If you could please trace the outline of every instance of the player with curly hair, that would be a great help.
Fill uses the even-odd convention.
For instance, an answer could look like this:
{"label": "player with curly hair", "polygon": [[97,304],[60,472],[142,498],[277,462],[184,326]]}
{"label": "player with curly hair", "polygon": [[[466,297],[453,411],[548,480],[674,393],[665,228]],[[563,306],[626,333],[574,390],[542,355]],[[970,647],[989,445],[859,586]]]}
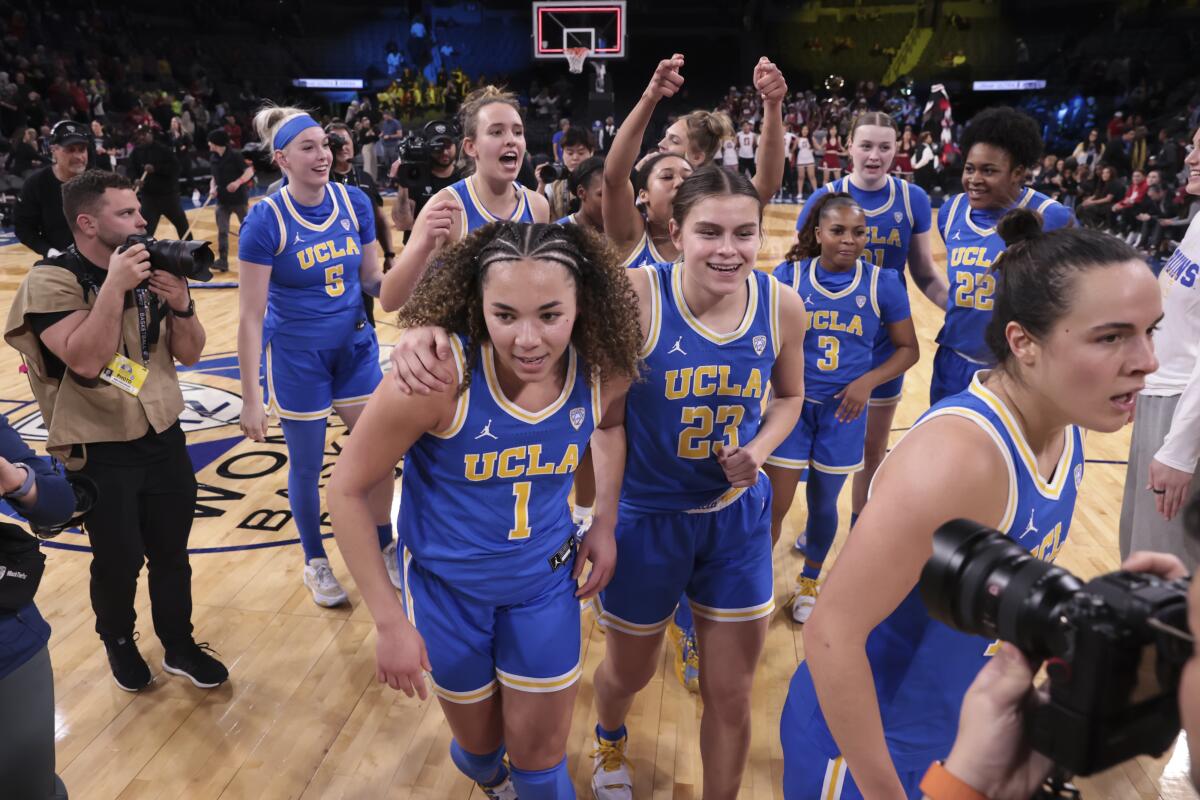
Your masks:
{"label": "player with curly hair", "polygon": [[[377,679],[409,694],[427,695],[422,671],[428,671],[454,737],[450,751],[454,763],[492,798],[574,798],[564,753],[580,673],[580,598],[591,598],[611,580],[616,558],[614,528],[624,465],[624,403],[627,385],[637,377],[639,347],[637,299],[626,271],[599,237],[579,226],[500,222],[482,228],[443,252],[401,313],[402,325],[440,326],[449,332],[458,392],[404,394],[396,381],[385,381],[371,398],[335,469],[328,493],[335,536],[378,629]],[[373,550],[368,492],[405,457],[404,502],[398,520],[403,544],[404,606],[395,594]],[[593,441],[598,503],[593,524],[580,538],[567,500],[574,472],[589,440]],[[576,588],[586,560],[593,564],[587,581]]]}

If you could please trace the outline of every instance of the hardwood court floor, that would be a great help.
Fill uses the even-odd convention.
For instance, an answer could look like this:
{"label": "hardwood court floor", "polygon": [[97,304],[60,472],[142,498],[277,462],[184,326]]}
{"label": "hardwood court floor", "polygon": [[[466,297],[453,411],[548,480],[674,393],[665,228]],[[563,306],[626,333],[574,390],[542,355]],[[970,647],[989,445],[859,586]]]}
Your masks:
{"label": "hardwood court floor", "polygon": [[[190,443],[202,490],[191,541],[197,640],[210,642],[231,669],[230,683],[210,692],[160,672],[162,649],[153,634],[144,578],[137,595],[142,649],[157,676],[154,687],[134,696],[115,687],[94,628],[87,590],[89,557],[83,535],[66,533],[47,548],[48,564],[37,602],[54,629],[51,647],[56,679],[58,768],[73,797],[88,800],[171,798],[479,798],[483,795],[453,767],[448,756],[449,732],[436,701],[418,702],[374,683],[374,627],[330,539],[333,568],[346,582],[352,604],[340,609],[318,609],[301,583],[302,560],[298,544],[275,545],[296,537],[285,500],[286,454],[277,426],[272,441],[259,446],[240,437],[236,422],[240,401],[236,369],[237,294],[234,288],[196,290],[194,295],[209,338],[201,368],[180,374],[188,386]],[[699,701],[680,687],[665,653],[659,672],[637,699],[628,724],[637,798],[700,798],[702,789],[698,747]],[[1089,462],[1071,534],[1058,563],[1086,577],[1117,568],[1116,533],[1128,444],[1128,431],[1088,437]],[[772,621],[753,699],[754,735],[742,798],[780,798],[782,765],[777,723],[790,678],[804,651],[800,631],[782,608]],[[1142,758],[1082,782],[1087,798],[1196,798],[1188,783],[1186,749],[1156,760]],[[588,798],[594,718],[591,676],[603,655],[604,641],[590,614],[584,614],[583,668],[567,755],[579,796]],[[933,346],[942,315],[914,291],[912,301],[922,348],[921,361],[910,373],[894,427],[907,428],[926,407]],[[29,389],[14,351],[0,347],[0,411],[35,436],[37,426]],[[786,599],[800,565],[790,543],[804,522],[803,500],[796,502],[775,555],[777,596]],[[768,239],[758,266],[775,266],[791,244],[796,208],[773,205],[767,212]],[[5,309],[33,258],[16,244],[0,250],[0,295]],[[192,211],[197,236],[216,238],[213,210]],[[345,429],[329,426],[326,477]],[[384,345],[396,341],[397,329],[384,323],[378,329]],[[849,488],[842,497],[842,542],[848,519]]]}

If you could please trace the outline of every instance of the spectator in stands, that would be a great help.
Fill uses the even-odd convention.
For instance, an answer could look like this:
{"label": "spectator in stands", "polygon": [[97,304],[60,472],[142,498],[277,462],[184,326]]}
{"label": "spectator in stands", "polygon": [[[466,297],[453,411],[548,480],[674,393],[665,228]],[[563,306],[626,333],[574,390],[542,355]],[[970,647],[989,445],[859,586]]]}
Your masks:
{"label": "spectator in stands", "polygon": [[1100,139],[1100,135],[1098,129],[1092,129],[1088,134],[1086,140],[1078,143],[1072,155],[1078,165],[1091,169],[1097,165],[1105,150],[1105,146]]}
{"label": "spectator in stands", "polygon": [[167,142],[179,164],[184,189],[189,191],[192,187],[193,159],[194,148],[192,137],[184,131],[180,117],[175,116],[170,119],[167,137]]}
{"label": "spectator in stands", "polygon": [[235,117],[231,112],[224,115],[224,129],[229,136],[230,140],[230,145],[236,149],[240,150],[243,145],[243,132]]}
{"label": "spectator in stands", "polygon": [[1119,110],[1114,112],[1113,116],[1111,117],[1106,130],[1108,140],[1111,141],[1120,138],[1127,128],[1123,112]]}
{"label": "spectator in stands", "polygon": [[1137,225],[1132,245],[1147,254],[1157,254],[1164,239],[1165,226],[1160,223],[1177,217],[1177,209],[1165,187],[1160,184],[1148,186],[1146,200],[1141,204],[1135,217]]}
{"label": "spectator in stands", "polygon": [[927,130],[923,130],[920,135],[919,140],[912,163],[914,175],[914,182],[928,193],[932,191],[936,180],[936,172],[937,160],[933,145],[933,134]]}
{"label": "spectator in stands", "polygon": [[1099,173],[1084,190],[1085,194],[1078,207],[1077,216],[1080,223],[1087,227],[1098,228],[1107,224],[1112,206],[1123,193],[1124,188],[1111,165],[1105,165],[1100,168]]}
{"label": "spectator in stands", "polygon": [[248,188],[254,178],[254,170],[245,161],[239,152],[231,147],[228,134],[221,128],[210,132],[207,137],[209,150],[212,155],[209,197],[216,200],[216,219],[218,234],[218,257],[212,268],[222,273],[228,271],[228,241],[230,218],[236,215],[241,225],[248,211]]}
{"label": "spectator in stands", "polygon": [[74,240],[63,211],[62,184],[86,170],[91,136],[87,128],[79,123],[68,120],[59,123],[52,129],[50,149],[54,163],[28,176],[22,187],[14,215],[14,227],[18,240],[28,248],[45,257],[53,257],[66,250]]}
{"label": "spectator in stands", "polygon": [[604,124],[597,137],[597,148],[600,153],[607,153],[617,132],[617,128],[613,115],[606,116]]}
{"label": "spectator in stands", "polygon": [[1054,154],[1046,154],[1039,165],[1030,171],[1029,182],[1033,189],[1057,200],[1057,195],[1060,190],[1056,182],[1058,175],[1056,167],[1058,159]]}
{"label": "spectator in stands", "polygon": [[91,144],[93,157],[88,167],[109,171],[116,171],[117,152],[116,146],[107,138],[102,124],[97,118],[91,122],[92,143]]}
{"label": "spectator in stands", "polygon": [[1135,217],[1140,210],[1140,206],[1147,196],[1148,182],[1144,173],[1136,169],[1132,174],[1130,183],[1123,197],[1117,202],[1113,204],[1110,225],[1120,236],[1128,238],[1134,227]]}
{"label": "spectator in stands", "polygon": [[1128,130],[1116,139],[1111,139],[1107,145],[1099,163],[1101,166],[1108,165],[1113,167],[1116,174],[1121,176],[1129,174],[1132,170],[1132,163],[1130,157],[1134,136],[1133,130]]}
{"label": "spectator in stands", "polygon": [[559,127],[552,137],[551,142],[551,156],[553,161],[561,163],[563,159],[563,153],[562,140],[572,125],[569,119],[563,118],[559,120]]}
{"label": "spectator in stands", "polygon": [[[379,140],[382,144],[384,161],[389,164],[396,159],[400,141],[403,137],[403,129],[401,124],[390,110],[383,110],[382,119],[379,126]],[[376,177],[376,173],[372,171],[372,177]]]}
{"label": "spectator in stands", "polygon": [[[136,146],[131,153],[127,163],[128,176],[140,185],[139,195],[142,216],[146,219],[146,234],[154,237],[160,217],[166,216],[175,228],[179,238],[189,236],[187,219],[181,204],[179,183],[180,165],[172,149],[165,144],[155,139],[151,127],[144,126],[135,133]],[[225,129],[228,134],[228,124]]]}
{"label": "spectator in stands", "polygon": [[372,181],[377,181],[378,175],[378,166],[377,149],[380,139],[380,135],[376,130],[369,115],[363,114],[358,119],[354,126],[351,136],[355,150],[361,153],[362,167],[364,173],[370,177]]}
{"label": "spectator in stands", "polygon": [[1179,144],[1165,127],[1158,132],[1158,147],[1151,159],[1155,167],[1161,171],[1169,180],[1173,180],[1180,170],[1182,162],[1182,149]]}
{"label": "spectator in stands", "polygon": [[38,166],[51,163],[51,159],[42,153],[38,145],[38,131],[29,126],[22,131],[20,137],[14,141],[12,151],[10,172],[20,177],[24,177]]}

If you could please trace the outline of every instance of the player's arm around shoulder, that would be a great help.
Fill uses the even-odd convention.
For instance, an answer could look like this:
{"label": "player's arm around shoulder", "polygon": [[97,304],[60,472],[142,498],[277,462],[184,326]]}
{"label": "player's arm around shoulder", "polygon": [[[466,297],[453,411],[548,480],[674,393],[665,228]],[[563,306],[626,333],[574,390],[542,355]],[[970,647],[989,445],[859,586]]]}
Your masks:
{"label": "player's arm around shoulder", "polygon": [[816,692],[831,732],[865,797],[902,797],[900,781],[888,752],[870,664],[865,649],[868,635],[900,604],[916,584],[922,567],[931,554],[934,529],[953,518],[969,517],[994,526],[1001,520],[1008,500],[1008,473],[1003,459],[987,433],[967,419],[948,415],[923,422],[892,451],[875,477],[870,497],[822,589],[820,600],[804,629],[805,653]]}
{"label": "player's arm around shoulder", "polygon": [[393,267],[383,278],[379,296],[381,307],[389,313],[397,310],[407,301],[416,285],[424,275],[430,263],[439,251],[448,244],[459,241],[463,235],[465,220],[464,211],[457,198],[447,187],[435,194],[423,208],[414,223],[410,239],[396,260]]}

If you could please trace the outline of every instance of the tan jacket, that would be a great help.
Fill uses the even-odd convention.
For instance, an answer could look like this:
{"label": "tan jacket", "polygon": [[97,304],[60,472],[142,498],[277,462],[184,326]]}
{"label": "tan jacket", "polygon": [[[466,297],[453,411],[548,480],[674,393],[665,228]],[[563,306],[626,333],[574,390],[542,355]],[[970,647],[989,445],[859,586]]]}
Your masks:
{"label": "tan jacket", "polygon": [[[151,426],[160,434],[176,422],[185,407],[172,356],[166,315],[161,318],[158,341],[150,345],[147,378],[137,398],[100,379],[85,379],[66,368],[61,378],[54,378],[47,362],[48,352],[27,320],[29,315],[90,309],[97,296],[84,290],[74,272],[57,264],[42,262],[32,268],[17,291],[4,330],[4,340],[20,352],[28,370],[28,378],[49,432],[46,450],[71,469],[80,469],[86,461],[86,449],[72,446],[97,442],[132,441],[146,434]],[[122,326],[123,354],[141,363],[141,348],[137,307],[132,293],[127,293]]]}

